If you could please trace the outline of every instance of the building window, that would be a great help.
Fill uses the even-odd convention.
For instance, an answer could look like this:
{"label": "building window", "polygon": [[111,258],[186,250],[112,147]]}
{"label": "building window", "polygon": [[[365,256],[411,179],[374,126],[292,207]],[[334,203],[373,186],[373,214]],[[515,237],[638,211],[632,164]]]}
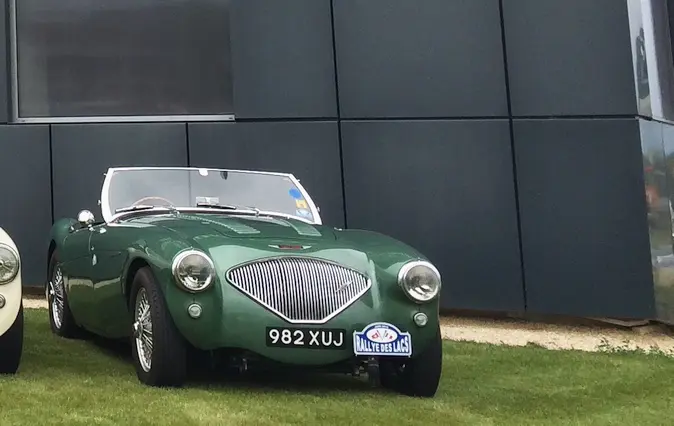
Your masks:
{"label": "building window", "polygon": [[25,122],[94,121],[167,120],[214,119],[233,118],[229,17],[231,0],[11,0],[14,110],[15,120]]}

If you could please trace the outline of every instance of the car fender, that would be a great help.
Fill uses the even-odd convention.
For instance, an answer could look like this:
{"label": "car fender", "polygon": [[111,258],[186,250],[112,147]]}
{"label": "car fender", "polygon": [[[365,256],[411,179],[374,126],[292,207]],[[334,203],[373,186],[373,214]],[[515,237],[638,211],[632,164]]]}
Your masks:
{"label": "car fender", "polygon": [[68,235],[70,231],[71,226],[77,223],[76,219],[68,218],[62,218],[53,223],[50,232],[50,241],[53,241],[57,247],[62,244],[64,240]]}
{"label": "car fender", "polygon": [[21,280],[22,270],[21,259],[19,251],[16,245],[9,235],[0,227],[0,244],[4,244],[14,249],[19,257],[19,270],[14,280],[6,284],[0,285],[0,293],[5,299],[5,306],[0,309],[0,335],[4,334],[12,325],[16,319],[22,302],[22,278]]}
{"label": "car fender", "polygon": [[133,279],[133,276],[128,276],[131,270],[134,266],[136,262],[141,261],[149,266],[163,293],[166,291],[167,279],[171,274],[172,257],[167,259],[168,256],[152,255],[145,250],[140,249],[136,247],[132,247],[127,250],[127,257],[123,267],[121,276],[122,294],[128,298]]}

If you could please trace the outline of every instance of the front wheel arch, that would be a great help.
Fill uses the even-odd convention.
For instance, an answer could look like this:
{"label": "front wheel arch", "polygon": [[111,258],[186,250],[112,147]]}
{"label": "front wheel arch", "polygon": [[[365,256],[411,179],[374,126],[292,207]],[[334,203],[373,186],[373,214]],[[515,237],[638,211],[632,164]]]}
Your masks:
{"label": "front wheel arch", "polygon": [[131,291],[133,282],[136,275],[138,271],[145,267],[151,268],[148,262],[144,259],[140,257],[135,257],[137,258],[132,259],[128,267],[124,276],[123,287],[123,293],[126,300],[128,306],[130,306],[131,300]]}
{"label": "front wheel arch", "polygon": [[[55,249],[51,251],[47,276],[47,280],[45,284],[45,297],[48,305],[49,313],[49,319],[50,327],[53,333],[62,337],[71,338],[80,338],[85,337],[84,330],[77,324],[71,311],[70,310],[68,297],[65,284],[62,277],[60,284],[60,291],[56,291],[56,285],[53,281],[53,268],[58,267],[58,251]],[[60,316],[60,321],[55,321],[54,315],[56,311],[54,305],[54,294],[62,294],[62,308],[63,312]],[[50,288],[55,293],[50,292]]]}
{"label": "front wheel arch", "polygon": [[49,272],[51,260],[53,254],[57,247],[56,242],[52,239],[50,242],[49,246],[48,251],[46,262],[47,271],[47,275],[49,275]]}

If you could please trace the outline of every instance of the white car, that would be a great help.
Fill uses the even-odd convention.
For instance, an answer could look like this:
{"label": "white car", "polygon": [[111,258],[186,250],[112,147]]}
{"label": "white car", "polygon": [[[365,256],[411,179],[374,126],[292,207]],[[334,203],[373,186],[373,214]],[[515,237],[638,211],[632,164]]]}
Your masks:
{"label": "white car", "polygon": [[4,230],[0,227],[0,374],[14,374],[18,369],[21,358],[23,346],[24,322],[22,296],[21,263],[18,250],[14,242]]}

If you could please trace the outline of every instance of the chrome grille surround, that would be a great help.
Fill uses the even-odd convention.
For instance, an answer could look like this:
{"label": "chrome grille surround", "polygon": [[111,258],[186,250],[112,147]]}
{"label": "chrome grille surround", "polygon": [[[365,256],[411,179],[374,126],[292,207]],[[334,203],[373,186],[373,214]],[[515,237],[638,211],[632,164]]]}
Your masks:
{"label": "chrome grille surround", "polygon": [[226,278],[233,286],[289,323],[322,324],[328,321],[350,306],[371,288],[371,280],[362,273],[335,263],[321,259],[306,257],[285,256],[281,257],[267,258],[238,265],[227,271]]}

